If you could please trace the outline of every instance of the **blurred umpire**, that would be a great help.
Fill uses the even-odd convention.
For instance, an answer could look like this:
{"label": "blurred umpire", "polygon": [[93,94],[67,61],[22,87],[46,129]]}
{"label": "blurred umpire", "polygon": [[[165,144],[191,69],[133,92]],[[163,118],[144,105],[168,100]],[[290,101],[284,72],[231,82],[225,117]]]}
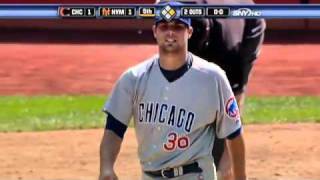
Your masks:
{"label": "blurred umpire", "polygon": [[[202,19],[193,19],[192,24],[194,31],[189,43],[189,51],[211,62],[218,64],[225,71],[237,100],[240,110],[243,111],[245,96],[245,92],[252,67],[259,54],[264,37],[264,33],[266,26],[264,19],[212,19],[204,18]],[[213,151],[213,154],[218,172],[218,180],[232,180],[232,167],[228,147],[224,139],[216,139]],[[180,2],[194,4],[214,4],[218,5],[247,4],[254,4],[253,0],[179,0]],[[227,138],[233,138],[232,136]]]}

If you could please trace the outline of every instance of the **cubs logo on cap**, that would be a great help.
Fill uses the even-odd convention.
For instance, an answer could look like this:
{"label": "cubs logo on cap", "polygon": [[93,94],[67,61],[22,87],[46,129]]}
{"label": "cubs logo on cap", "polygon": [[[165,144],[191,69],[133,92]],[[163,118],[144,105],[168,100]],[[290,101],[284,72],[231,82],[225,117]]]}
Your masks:
{"label": "cubs logo on cap", "polygon": [[240,117],[240,113],[235,97],[230,97],[232,98],[229,98],[226,104],[225,110],[227,115],[231,118],[235,119],[239,119]]}

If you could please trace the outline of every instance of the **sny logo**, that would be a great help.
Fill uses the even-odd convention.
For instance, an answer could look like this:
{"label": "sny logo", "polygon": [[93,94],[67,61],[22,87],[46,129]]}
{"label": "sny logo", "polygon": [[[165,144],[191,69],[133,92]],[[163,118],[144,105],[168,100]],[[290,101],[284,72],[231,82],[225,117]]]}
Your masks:
{"label": "sny logo", "polygon": [[247,17],[258,17],[262,15],[263,14],[259,11],[252,10],[248,8],[239,8],[239,9],[232,11],[232,16]]}

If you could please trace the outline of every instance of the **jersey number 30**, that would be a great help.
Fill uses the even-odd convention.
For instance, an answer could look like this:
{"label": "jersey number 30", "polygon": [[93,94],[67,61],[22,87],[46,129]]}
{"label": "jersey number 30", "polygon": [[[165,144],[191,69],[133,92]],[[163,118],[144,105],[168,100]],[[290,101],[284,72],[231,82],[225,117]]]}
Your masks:
{"label": "jersey number 30", "polygon": [[171,152],[177,149],[177,148],[181,150],[187,149],[189,146],[190,145],[189,138],[188,136],[179,136],[176,132],[172,132],[168,134],[167,138],[167,142],[163,144],[163,147],[165,151]]}

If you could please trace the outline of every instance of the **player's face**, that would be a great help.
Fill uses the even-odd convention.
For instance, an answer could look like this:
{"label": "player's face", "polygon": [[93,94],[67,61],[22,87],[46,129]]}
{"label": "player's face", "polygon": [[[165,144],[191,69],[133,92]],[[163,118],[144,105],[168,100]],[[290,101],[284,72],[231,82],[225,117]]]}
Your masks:
{"label": "player's face", "polygon": [[154,37],[155,37],[159,46],[162,51],[167,52],[171,52],[183,51],[187,49],[187,46],[188,40],[191,36],[192,32],[192,27],[189,27],[183,23],[178,21],[174,21],[170,22],[160,22],[155,26],[153,28]]}

